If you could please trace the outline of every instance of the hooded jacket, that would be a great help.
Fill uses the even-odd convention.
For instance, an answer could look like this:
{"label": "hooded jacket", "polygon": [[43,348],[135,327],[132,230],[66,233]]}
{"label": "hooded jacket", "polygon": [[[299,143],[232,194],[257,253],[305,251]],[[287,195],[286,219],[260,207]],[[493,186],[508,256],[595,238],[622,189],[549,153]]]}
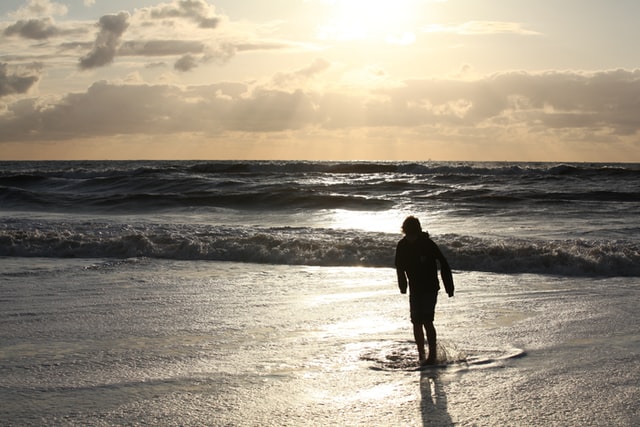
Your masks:
{"label": "hooded jacket", "polygon": [[452,297],[454,293],[454,288],[451,271],[447,261],[436,244],[429,237],[427,233],[421,232],[414,241],[406,236],[398,243],[396,250],[395,263],[398,279],[398,285],[402,293],[406,293],[408,286],[413,296],[429,292],[436,292],[440,289],[438,277],[438,262],[440,266],[441,275],[447,294]]}

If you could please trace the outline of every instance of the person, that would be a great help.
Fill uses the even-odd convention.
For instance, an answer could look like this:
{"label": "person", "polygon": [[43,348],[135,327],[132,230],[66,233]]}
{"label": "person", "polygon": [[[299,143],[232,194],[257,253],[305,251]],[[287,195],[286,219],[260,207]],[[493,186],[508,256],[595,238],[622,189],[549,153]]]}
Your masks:
{"label": "person", "polygon": [[[454,293],[454,288],[449,264],[437,245],[430,238],[428,232],[423,232],[418,218],[409,215],[402,224],[402,230],[405,235],[399,242],[396,249],[395,264],[400,292],[405,295],[409,287],[410,315],[415,341],[418,349],[419,361],[421,365],[435,364],[437,356],[436,335],[436,330],[433,322],[438,292],[440,288],[438,277],[438,263],[447,294],[452,297]],[[425,331],[428,345],[428,357],[425,357]]]}

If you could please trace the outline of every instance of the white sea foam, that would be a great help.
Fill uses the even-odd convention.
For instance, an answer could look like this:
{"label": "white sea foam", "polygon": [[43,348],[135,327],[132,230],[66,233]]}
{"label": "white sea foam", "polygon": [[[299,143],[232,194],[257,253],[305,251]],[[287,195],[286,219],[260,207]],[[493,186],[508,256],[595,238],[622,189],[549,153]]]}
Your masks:
{"label": "white sea foam", "polygon": [[[40,220],[35,229],[28,229],[34,222],[19,220],[6,220],[0,227],[0,256],[72,258],[131,258],[140,257],[185,260],[209,260],[301,265],[392,267],[397,234],[302,227],[260,227],[212,226],[197,224],[176,224],[50,221]],[[592,276],[640,276],[640,250],[637,242],[629,240],[553,240],[481,237],[448,234],[434,237],[454,267],[459,270],[511,273],[535,273]]]}

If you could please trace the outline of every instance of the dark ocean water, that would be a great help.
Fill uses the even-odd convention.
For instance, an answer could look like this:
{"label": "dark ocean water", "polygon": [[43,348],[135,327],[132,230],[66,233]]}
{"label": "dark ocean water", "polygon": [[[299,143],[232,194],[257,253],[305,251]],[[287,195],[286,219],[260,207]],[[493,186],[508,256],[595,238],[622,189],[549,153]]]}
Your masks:
{"label": "dark ocean water", "polygon": [[143,257],[183,260],[209,260],[327,266],[390,266],[402,219],[409,214],[417,215],[459,270],[511,273],[542,273],[582,276],[640,276],[640,164],[626,164],[339,162],[124,161],[95,161],[87,162],[0,162],[0,257],[123,258]]}

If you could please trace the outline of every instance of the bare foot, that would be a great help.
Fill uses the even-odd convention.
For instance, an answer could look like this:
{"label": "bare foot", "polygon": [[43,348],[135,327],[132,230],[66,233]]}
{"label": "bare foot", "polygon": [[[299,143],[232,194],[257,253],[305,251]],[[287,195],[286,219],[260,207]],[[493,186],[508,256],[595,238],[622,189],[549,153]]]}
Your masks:
{"label": "bare foot", "polygon": [[425,358],[420,359],[420,366],[425,366],[434,365],[436,362],[435,358],[432,358],[431,357],[424,359]]}

